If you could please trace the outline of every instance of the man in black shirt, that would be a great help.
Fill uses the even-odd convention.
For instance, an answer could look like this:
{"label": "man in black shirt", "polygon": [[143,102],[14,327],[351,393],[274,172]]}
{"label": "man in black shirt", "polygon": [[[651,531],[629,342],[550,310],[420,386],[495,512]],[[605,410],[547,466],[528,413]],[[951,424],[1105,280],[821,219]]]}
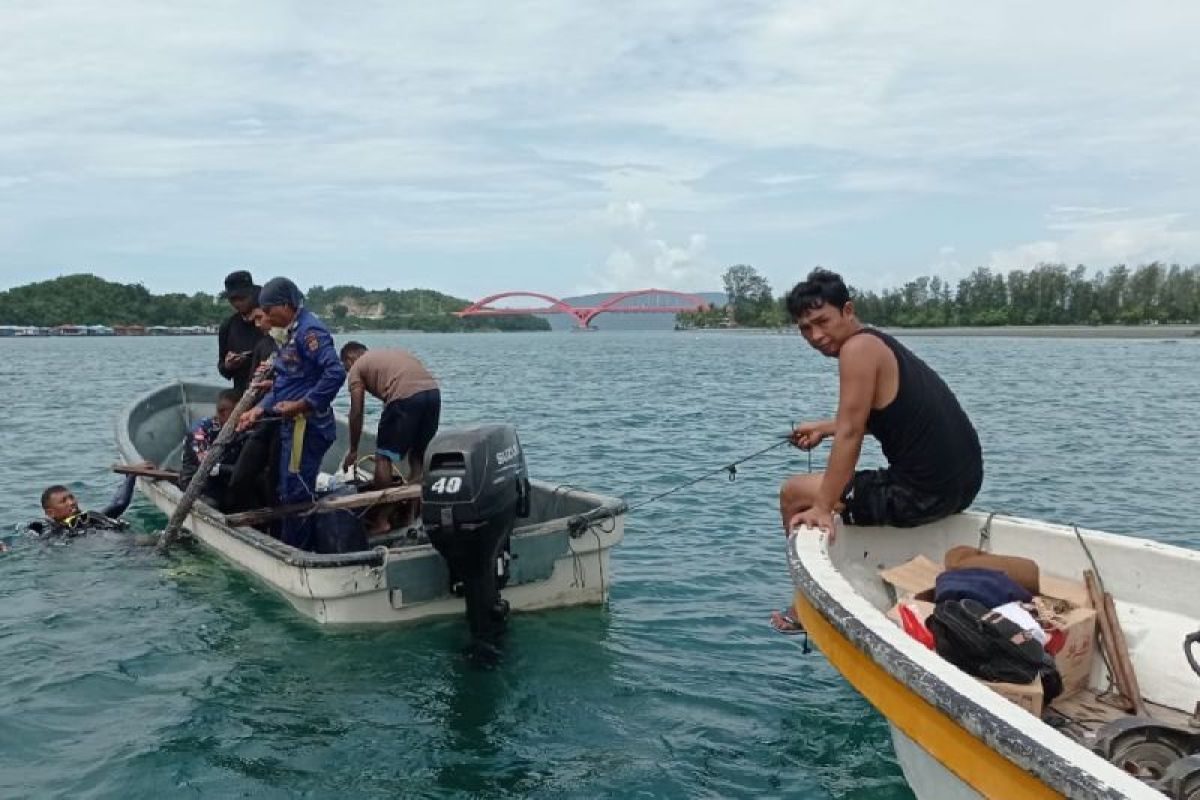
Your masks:
{"label": "man in black shirt", "polygon": [[[983,468],[980,444],[974,427],[949,388],[931,368],[891,336],[863,325],[857,318],[845,284],[837,274],[818,268],[792,290],[787,299],[788,311],[810,346],[839,362],[839,398],[836,419],[803,423],[792,432],[793,444],[808,451],[829,435],[835,437],[826,472],[789,478],[780,491],[780,507],[786,533],[801,525],[833,531],[832,514],[839,513],[847,524],[916,527],[964,510],[974,499],[982,484]],[[878,470],[855,470],[867,432],[879,441],[889,466]]]}
{"label": "man in black shirt", "polygon": [[252,355],[262,336],[249,317],[258,305],[259,288],[248,271],[234,271],[225,278],[225,290],[221,296],[229,302],[235,312],[220,325],[219,336],[218,370],[222,376],[233,381],[233,388],[241,392],[248,387],[252,373]]}
{"label": "man in black shirt", "polygon": [[[827,437],[835,437],[825,472],[793,476],[780,487],[780,508],[785,534],[800,526],[823,529],[834,537],[833,514],[837,513],[850,525],[912,527],[923,525],[966,509],[981,487],[983,468],[980,444],[975,429],[950,389],[930,367],[888,334],[863,326],[857,317],[847,288],[839,275],[818,268],[789,292],[786,308],[808,343],[827,357],[839,359],[839,397],[835,419],[803,423],[792,431],[792,443],[809,451]],[[878,440],[889,465],[881,469],[856,471],[863,440],[868,432]],[[770,623],[782,633],[800,633],[804,630],[789,608],[774,612]]]}

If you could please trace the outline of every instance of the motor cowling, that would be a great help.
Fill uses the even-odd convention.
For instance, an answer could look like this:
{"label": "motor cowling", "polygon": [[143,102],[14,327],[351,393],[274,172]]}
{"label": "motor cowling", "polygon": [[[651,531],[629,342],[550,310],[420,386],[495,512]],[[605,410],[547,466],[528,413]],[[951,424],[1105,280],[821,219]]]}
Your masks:
{"label": "motor cowling", "polygon": [[508,577],[508,541],[517,517],[529,514],[530,487],[524,455],[514,425],[495,424],[443,431],[427,447],[422,485],[422,521],[431,543],[448,562],[452,588],[464,597],[469,628],[475,645],[494,648],[504,630],[509,606],[499,595]]}

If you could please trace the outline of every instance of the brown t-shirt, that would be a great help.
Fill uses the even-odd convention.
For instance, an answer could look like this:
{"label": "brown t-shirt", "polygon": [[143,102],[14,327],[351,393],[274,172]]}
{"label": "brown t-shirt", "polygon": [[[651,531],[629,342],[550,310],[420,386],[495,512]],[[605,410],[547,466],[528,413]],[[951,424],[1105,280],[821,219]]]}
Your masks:
{"label": "brown t-shirt", "polygon": [[348,374],[348,385],[351,390],[361,386],[370,394],[386,403],[407,398],[420,392],[439,388],[436,380],[417,357],[402,349],[367,350],[357,359]]}

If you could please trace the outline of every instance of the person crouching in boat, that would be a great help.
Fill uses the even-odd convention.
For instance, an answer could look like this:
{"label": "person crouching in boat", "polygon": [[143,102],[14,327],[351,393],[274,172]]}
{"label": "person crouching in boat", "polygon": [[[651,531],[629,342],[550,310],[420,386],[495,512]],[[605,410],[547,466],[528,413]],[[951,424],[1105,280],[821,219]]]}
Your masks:
{"label": "person crouching in boat", "polygon": [[[392,467],[403,459],[409,463],[409,483],[420,484],[423,474],[423,464],[427,447],[437,432],[440,420],[441,398],[438,382],[419,359],[408,351],[398,348],[371,350],[361,343],[353,341],[342,346],[340,357],[348,376],[347,381],[351,402],[349,421],[349,451],[343,461],[343,469],[352,470],[357,463],[367,392],[385,403],[377,431],[374,464],[373,489],[385,489],[393,483]],[[387,532],[390,528],[387,506],[374,510],[367,532],[373,535]],[[413,509],[406,508],[408,516],[401,524],[409,524]]]}
{"label": "person crouching in boat", "polygon": [[[229,418],[242,393],[238,390],[229,389],[219,392],[215,416],[201,418],[192,426],[184,441],[178,485],[181,489],[186,490],[203,460]],[[227,444],[220,460],[207,480],[202,493],[206,502],[219,510],[227,511],[234,490],[231,480],[235,464],[242,448],[245,436],[240,434]]]}
{"label": "person crouching in boat", "polygon": [[[791,434],[793,445],[809,451],[827,437],[834,437],[825,473],[801,474],[788,479],[780,489],[780,508],[785,534],[802,525],[834,533],[833,516],[836,512],[848,525],[916,527],[967,509],[982,485],[983,467],[980,443],[972,423],[941,376],[890,335],[863,325],[858,319],[846,285],[838,274],[817,268],[791,290],[787,298],[787,311],[808,343],[825,356],[838,359],[839,396],[835,419],[801,423]],[[856,470],[864,437],[868,432],[878,440],[889,465],[881,469]],[[772,622],[783,630],[795,625],[787,612],[775,612]]]}
{"label": "person crouching in boat", "polygon": [[[302,293],[290,279],[278,277],[266,283],[260,292],[259,303],[273,326],[287,328],[287,339],[274,359],[276,374],[271,388],[258,404],[239,418],[238,431],[245,431],[269,411],[284,417],[280,433],[278,500],[282,505],[315,500],[317,479],[322,459],[336,438],[335,418],[330,405],[345,380],[346,372],[335,350],[330,332],[320,320],[304,307]],[[308,537],[307,518],[292,517],[284,520],[281,527],[281,540],[296,547],[306,547]]]}
{"label": "person crouching in boat", "polygon": [[[131,474],[126,476],[110,502],[101,511],[82,511],[72,490],[63,485],[53,485],[46,488],[41,494],[41,506],[45,515],[44,519],[31,522],[26,526],[29,533],[41,538],[70,538],[96,532],[124,530],[129,524],[121,518],[131,502],[137,476]],[[131,466],[153,470],[154,464],[149,461]]]}

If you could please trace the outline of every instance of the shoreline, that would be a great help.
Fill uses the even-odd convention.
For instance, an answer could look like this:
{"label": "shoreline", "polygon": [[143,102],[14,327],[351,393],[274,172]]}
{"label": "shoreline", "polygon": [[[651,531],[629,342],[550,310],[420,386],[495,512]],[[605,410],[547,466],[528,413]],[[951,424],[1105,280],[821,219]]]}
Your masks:
{"label": "shoreline", "polygon": [[997,326],[929,328],[884,328],[885,331],[898,337],[909,336],[1051,338],[1076,339],[1169,339],[1173,340],[1195,338],[1200,338],[1200,325],[1104,325],[1098,326],[1045,325],[1041,326]]}
{"label": "shoreline", "polygon": [[[907,336],[924,337],[1025,338],[1141,340],[1173,340],[1200,339],[1200,325],[1104,325],[1098,326],[1043,325],[1039,326],[987,326],[965,327],[913,328],[881,327],[883,331],[899,338]],[[693,328],[677,332],[686,333],[724,333],[770,335],[799,335],[795,329],[754,328]]]}

